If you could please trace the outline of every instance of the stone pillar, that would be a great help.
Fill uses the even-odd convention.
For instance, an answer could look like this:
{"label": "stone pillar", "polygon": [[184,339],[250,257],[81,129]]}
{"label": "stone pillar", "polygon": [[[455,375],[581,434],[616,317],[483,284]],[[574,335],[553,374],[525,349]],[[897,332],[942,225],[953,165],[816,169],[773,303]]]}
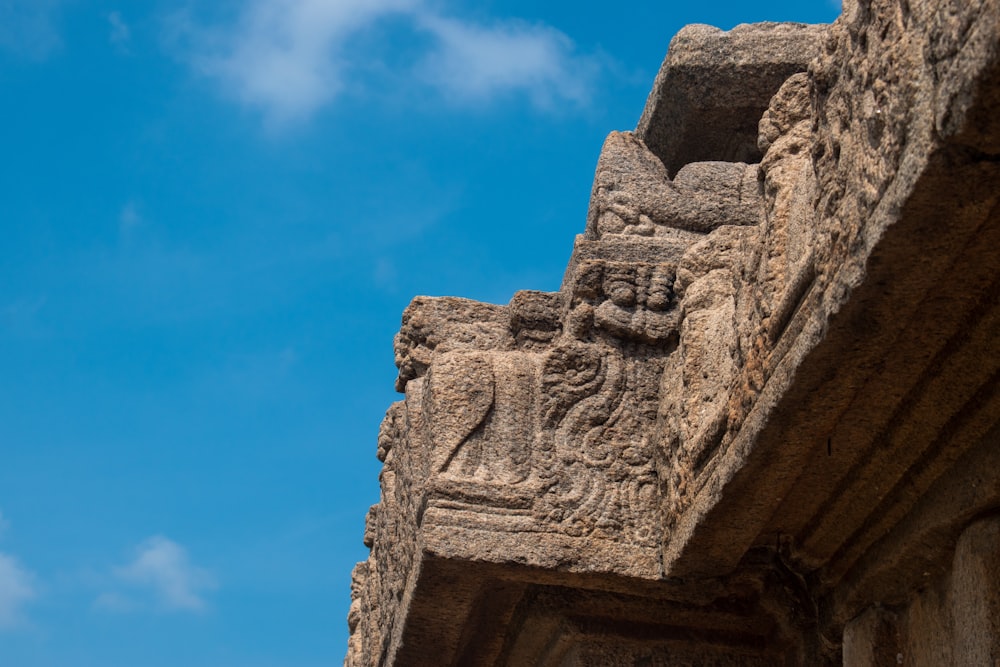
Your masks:
{"label": "stone pillar", "polygon": [[1000,664],[1000,517],[991,517],[972,524],[964,532],[959,540],[955,555],[952,577],[951,613],[954,625],[954,665],[978,665],[994,667]]}
{"label": "stone pillar", "polygon": [[903,664],[903,657],[900,647],[898,628],[895,615],[879,607],[871,607],[851,621],[845,628],[843,642],[843,667],[884,667],[890,665]]}

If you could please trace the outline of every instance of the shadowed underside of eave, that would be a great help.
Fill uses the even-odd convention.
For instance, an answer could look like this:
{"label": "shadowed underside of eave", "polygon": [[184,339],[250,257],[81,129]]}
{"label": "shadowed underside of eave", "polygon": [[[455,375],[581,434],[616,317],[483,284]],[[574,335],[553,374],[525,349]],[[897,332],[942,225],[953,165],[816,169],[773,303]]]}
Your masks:
{"label": "shadowed underside of eave", "polygon": [[[750,455],[725,483],[718,503],[700,517],[674,563],[672,573],[719,573],[733,569],[752,545],[776,548],[809,576],[819,596],[834,589],[845,577],[866,584],[873,600],[902,595],[925,579],[929,566],[949,559],[957,531],[974,516],[1000,506],[1000,482],[994,474],[978,482],[967,460],[992,461],[999,446],[994,428],[1000,409],[1000,274],[1000,160],[985,155],[968,162],[970,151],[955,145],[934,155],[895,223],[886,230],[866,265],[866,274],[841,311],[831,317],[821,342],[795,367],[794,378],[757,437]],[[944,477],[952,487],[979,487],[950,516],[915,518],[915,506]],[[919,553],[877,566],[862,559],[880,540],[913,541]],[[860,598],[842,592],[833,602],[858,604]],[[714,462],[717,476],[725,469],[724,455]],[[797,317],[807,317],[807,295]],[[921,534],[938,536],[923,545]],[[844,610],[828,609],[835,618]]]}

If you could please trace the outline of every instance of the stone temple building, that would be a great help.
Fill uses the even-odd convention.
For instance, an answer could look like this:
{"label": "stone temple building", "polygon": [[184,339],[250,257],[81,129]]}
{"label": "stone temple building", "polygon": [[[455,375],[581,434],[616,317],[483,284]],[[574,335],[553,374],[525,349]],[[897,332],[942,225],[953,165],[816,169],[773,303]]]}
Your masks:
{"label": "stone temple building", "polygon": [[395,345],[401,401],[390,406],[379,434],[381,501],[370,510],[364,538],[371,554],[353,573],[348,666],[706,666],[819,665],[1000,666],[1000,0],[846,0],[843,15],[830,26],[762,23],[723,30],[690,25],[673,39],[636,130],[609,134],[597,165],[589,213],[558,292],[519,291],[505,307],[452,298],[418,298],[406,309]]}

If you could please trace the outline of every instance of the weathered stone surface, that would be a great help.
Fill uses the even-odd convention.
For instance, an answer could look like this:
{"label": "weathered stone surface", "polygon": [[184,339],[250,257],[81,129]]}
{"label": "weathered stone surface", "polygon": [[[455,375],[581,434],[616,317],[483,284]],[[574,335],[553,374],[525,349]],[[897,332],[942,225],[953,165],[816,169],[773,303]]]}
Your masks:
{"label": "weathered stone surface", "polygon": [[758,222],[761,205],[757,182],[757,169],[742,163],[726,162],[698,162],[685,165],[671,181],[659,159],[632,133],[612,132],[605,142],[597,166],[587,226],[587,237],[600,239],[608,235],[625,234],[651,237],[662,236],[689,243],[697,239],[692,233],[704,233],[723,225],[752,225]]}
{"label": "weathered stone surface", "polygon": [[878,667],[883,665],[904,664],[904,654],[900,645],[899,632],[895,615],[881,608],[871,608],[845,626],[843,653],[844,664],[854,667]]}
{"label": "weathered stone surface", "polygon": [[1000,663],[1000,519],[994,517],[974,523],[965,530],[958,542],[951,579],[951,614],[955,637],[953,653],[956,662],[971,665],[978,664],[987,665]]}
{"label": "weathered stone surface", "polygon": [[764,665],[988,665],[1000,660],[997,513],[1000,509],[1000,82],[1000,2],[851,1],[833,27],[763,24],[722,31],[695,25],[675,37],[637,132],[611,133],[598,161],[585,233],[578,238],[559,292],[518,292],[507,306],[419,296],[407,309],[395,345],[402,401],[391,406],[379,434],[382,499],[370,512],[364,538],[372,553],[353,573],[348,665]]}
{"label": "weathered stone surface", "polygon": [[484,350],[509,348],[512,344],[508,323],[509,314],[506,308],[457,298],[439,298],[417,297],[404,312],[401,328],[394,342],[396,361],[399,372],[395,390],[402,392],[409,380],[422,376],[426,372],[435,353],[459,349]]}
{"label": "weathered stone surface", "polygon": [[781,23],[739,25],[728,32],[708,25],[688,25],[674,37],[657,77],[636,131],[637,135],[662,162],[669,175],[674,175],[686,164],[702,161],[759,162],[760,156],[757,146],[757,123],[771,98],[785,80],[794,73],[803,72],[819,51],[826,32],[823,26]]}

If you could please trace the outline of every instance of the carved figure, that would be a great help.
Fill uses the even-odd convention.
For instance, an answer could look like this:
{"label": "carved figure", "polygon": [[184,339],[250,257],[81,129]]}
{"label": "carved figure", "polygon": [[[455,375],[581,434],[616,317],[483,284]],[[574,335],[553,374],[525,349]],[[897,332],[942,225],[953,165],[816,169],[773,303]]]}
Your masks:
{"label": "carved figure", "polygon": [[723,225],[753,225],[759,222],[762,202],[759,192],[756,167],[737,162],[696,162],[683,166],[671,180],[668,175],[666,167],[638,136],[630,132],[612,132],[605,141],[597,166],[587,224],[587,234],[597,239],[606,235],[624,234],[650,237],[667,236],[692,238],[688,232],[706,233]]}

